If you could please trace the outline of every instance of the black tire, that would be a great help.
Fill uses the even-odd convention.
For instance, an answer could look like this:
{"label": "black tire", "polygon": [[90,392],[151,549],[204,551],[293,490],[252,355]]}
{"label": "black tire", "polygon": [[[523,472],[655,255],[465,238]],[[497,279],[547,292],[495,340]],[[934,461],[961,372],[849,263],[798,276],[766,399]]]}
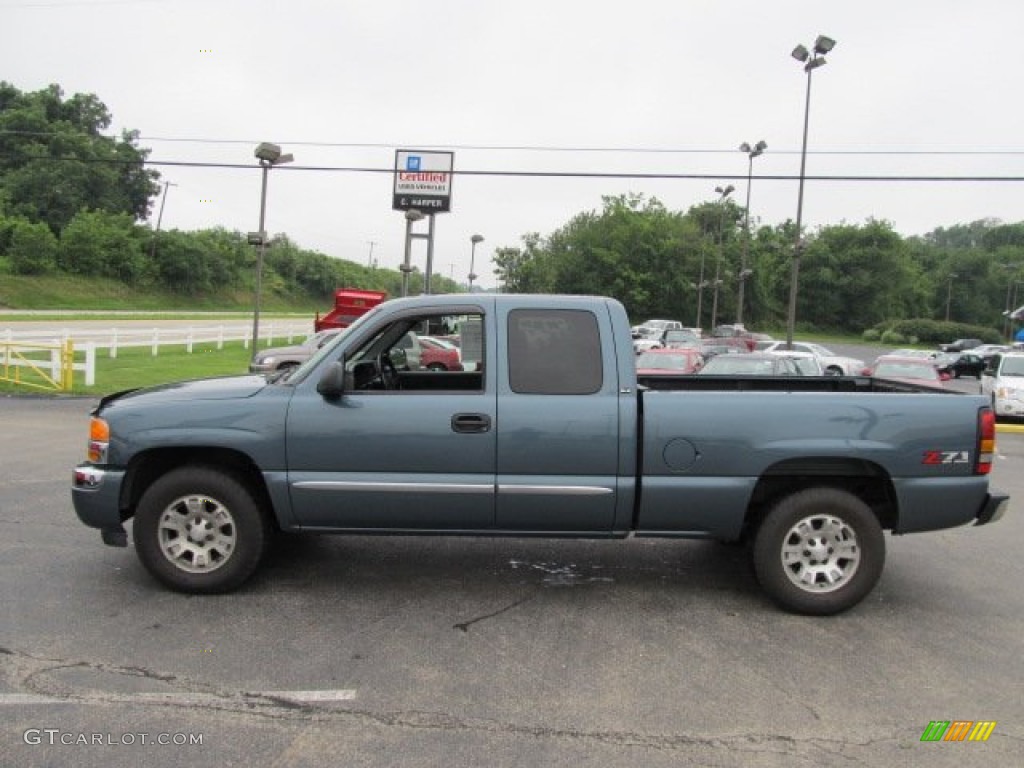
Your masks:
{"label": "black tire", "polygon": [[171,471],[159,478],[143,493],[137,508],[133,526],[133,537],[137,553],[145,568],[163,584],[176,591],[203,594],[227,592],[237,588],[251,576],[260,563],[269,543],[271,530],[267,518],[243,483],[234,476],[208,466],[186,466]]}
{"label": "black tire", "polygon": [[826,375],[842,376],[845,373],[841,367],[832,365],[828,367],[825,371]]}
{"label": "black tire", "polygon": [[797,492],[781,500],[766,517],[756,534],[753,552],[754,569],[760,585],[778,605],[792,612],[809,615],[831,615],[847,610],[861,601],[875,586],[882,573],[885,557],[885,542],[881,526],[871,509],[853,494],[836,488],[816,487]]}

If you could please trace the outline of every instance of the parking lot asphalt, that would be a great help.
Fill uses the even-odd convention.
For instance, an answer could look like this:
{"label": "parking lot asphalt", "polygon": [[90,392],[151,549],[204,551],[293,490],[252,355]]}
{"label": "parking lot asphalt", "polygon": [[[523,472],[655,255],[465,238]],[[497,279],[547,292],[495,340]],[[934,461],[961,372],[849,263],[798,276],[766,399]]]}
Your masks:
{"label": "parking lot asphalt", "polygon": [[[254,582],[231,596],[192,597],[169,593],[150,580],[129,549],[108,548],[76,519],[70,503],[70,469],[84,454],[90,399],[0,398],[0,419],[8,439],[0,443],[0,590],[4,607],[0,636],[0,749],[3,765],[150,766],[208,765],[503,766],[631,766],[1014,765],[1024,756],[1024,707],[1020,695],[1024,617],[1021,559],[1024,437],[1001,434],[993,482],[1014,495],[1007,518],[993,525],[887,538],[888,562],[879,586],[860,607],[837,617],[815,619],[782,614],[760,594],[742,550],[708,543],[632,539],[624,542],[395,537],[290,537],[280,544]],[[986,743],[928,743],[920,740],[930,721],[996,721]]]}

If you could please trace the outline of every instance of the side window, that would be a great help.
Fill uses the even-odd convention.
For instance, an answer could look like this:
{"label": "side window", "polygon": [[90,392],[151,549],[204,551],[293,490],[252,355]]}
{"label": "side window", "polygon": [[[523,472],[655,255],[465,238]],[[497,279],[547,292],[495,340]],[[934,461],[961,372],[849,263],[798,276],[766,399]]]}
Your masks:
{"label": "side window", "polygon": [[359,348],[345,357],[351,390],[369,392],[482,392],[484,388],[483,365],[483,315],[428,315],[407,317],[382,327]]}
{"label": "side window", "polygon": [[596,318],[593,313],[583,310],[522,309],[510,311],[508,319],[509,380],[512,391],[521,394],[594,394],[601,389],[603,382],[602,354],[599,331]]}

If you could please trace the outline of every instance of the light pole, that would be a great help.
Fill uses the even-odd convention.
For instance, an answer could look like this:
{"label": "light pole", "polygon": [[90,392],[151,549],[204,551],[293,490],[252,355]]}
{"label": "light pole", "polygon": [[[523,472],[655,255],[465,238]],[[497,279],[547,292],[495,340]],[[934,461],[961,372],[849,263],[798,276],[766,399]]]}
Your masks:
{"label": "light pole", "polygon": [[259,232],[248,234],[248,243],[258,245],[252,337],[253,341],[253,358],[257,353],[259,334],[259,319],[261,304],[262,274],[267,237],[265,226],[266,201],[269,170],[275,166],[291,162],[295,159],[292,154],[282,154],[281,147],[272,143],[263,142],[256,147],[254,154],[262,168],[262,182],[259,223]]}
{"label": "light pole", "polygon": [[413,223],[424,218],[424,214],[416,209],[407,209],[404,214],[406,221],[405,243],[404,250],[404,259],[399,268],[402,273],[401,290],[402,297],[408,296],[409,287],[409,276],[412,271],[411,260],[411,244],[414,236],[412,231]]}
{"label": "light pole", "polygon": [[945,322],[950,320],[951,296],[951,292],[953,280],[959,276],[954,273],[949,273],[947,280],[947,295],[945,317]]}
{"label": "light pole", "polygon": [[151,261],[155,261],[158,237],[160,230],[168,188],[171,186],[177,186],[177,184],[167,181],[163,182],[164,188],[161,198],[161,202],[156,225],[151,246],[150,257]]}
{"label": "light pole", "polygon": [[707,284],[704,277],[705,272],[706,250],[702,239],[700,246],[700,265],[698,281],[696,285],[697,291],[697,306],[695,327],[699,329],[702,328],[702,302],[703,290]]}
{"label": "light pole", "polygon": [[470,270],[468,276],[469,293],[473,293],[473,284],[477,277],[474,271],[475,259],[475,252],[477,244],[483,241],[484,237],[479,234],[473,234],[470,239],[471,243],[471,261]]}
{"label": "light pole", "polygon": [[752,167],[753,159],[763,153],[767,146],[765,140],[760,140],[752,147],[746,142],[740,145],[739,149],[748,155],[748,173],[744,219],[744,239],[741,253],[740,270],[738,277],[737,319],[736,324],[742,327],[743,321],[745,281],[750,274],[747,266],[750,236],[749,221],[752,178]]}
{"label": "light pole", "polygon": [[795,327],[800,258],[804,245],[802,237],[802,214],[809,118],[809,112],[812,74],[813,70],[826,64],[824,55],[834,48],[836,41],[820,34],[815,40],[813,52],[809,52],[805,46],[799,45],[790,53],[794,58],[803,63],[807,76],[803,133],[799,182],[796,227],[787,318],[787,348],[792,350],[793,336]]}
{"label": "light pole", "polygon": [[713,282],[713,298],[710,329],[713,333],[717,322],[717,315],[719,288],[722,282],[720,278],[720,269],[724,251],[724,243],[723,226],[725,211],[725,200],[736,188],[731,184],[724,187],[719,186],[714,189],[719,195],[718,247],[715,264],[715,276]]}

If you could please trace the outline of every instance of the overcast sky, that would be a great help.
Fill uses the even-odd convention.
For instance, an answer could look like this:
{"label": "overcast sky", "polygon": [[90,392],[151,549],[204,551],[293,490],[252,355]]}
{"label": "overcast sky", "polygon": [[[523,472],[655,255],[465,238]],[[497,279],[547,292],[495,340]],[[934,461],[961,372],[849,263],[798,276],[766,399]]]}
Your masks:
{"label": "overcast sky", "polygon": [[[1024,3],[1020,0],[591,0],[288,0],[0,0],[0,76],[26,92],[58,82],[67,94],[94,92],[113,114],[112,130],[137,129],[152,161],[245,164],[243,169],[156,166],[170,186],[161,227],[187,230],[217,226],[243,231],[258,230],[260,180],[253,150],[260,141],[278,142],[296,161],[270,172],[266,229],[288,234],[298,245],[355,261],[397,268],[403,252],[404,218],[390,207],[396,149],[454,150],[452,212],[436,216],[435,271],[465,282],[474,232],[485,236],[476,253],[481,285],[494,285],[489,259],[494,247],[516,246],[525,232],[550,233],[582,211],[601,209],[601,196],[643,192],[676,211],[715,198],[714,186],[733,182],[741,206],[746,193],[747,159],[737,146],[764,139],[769,149],[754,161],[751,215],[768,225],[795,218],[807,76],[789,53],[799,42],[810,48],[819,33],[838,41],[825,66],[813,71],[807,176],[885,176],[1014,177],[1018,181],[807,181],[803,220],[808,227],[885,218],[905,236],[988,217],[1010,222],[1024,221],[1024,106],[1022,102]],[[552,172],[697,175],[698,179],[459,176],[457,171]],[[425,242],[415,242],[413,262],[424,268]],[[322,170],[312,168],[375,169],[379,172]]]}

